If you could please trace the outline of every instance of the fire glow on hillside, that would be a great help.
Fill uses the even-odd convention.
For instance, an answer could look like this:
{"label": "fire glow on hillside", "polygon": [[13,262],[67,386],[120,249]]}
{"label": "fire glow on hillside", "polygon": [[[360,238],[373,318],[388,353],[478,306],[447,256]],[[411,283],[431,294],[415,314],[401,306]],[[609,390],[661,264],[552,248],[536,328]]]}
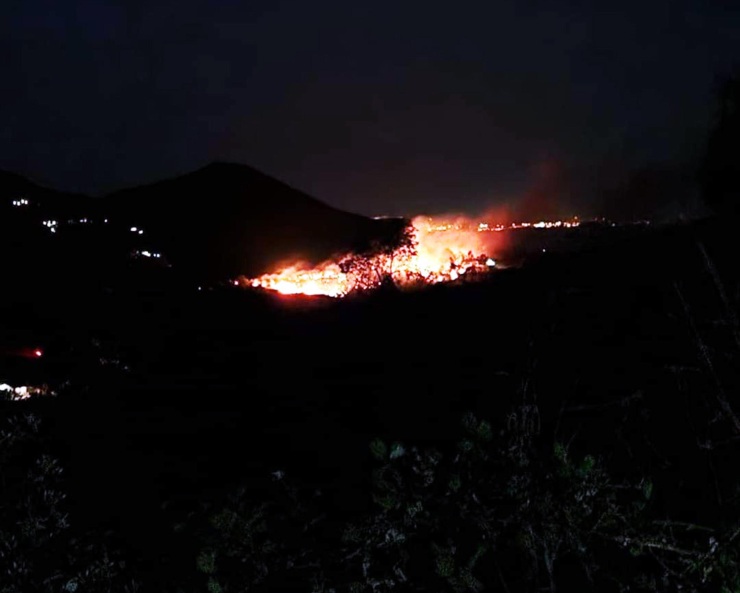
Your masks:
{"label": "fire glow on hillside", "polygon": [[501,225],[473,222],[464,218],[447,219],[415,217],[406,230],[406,241],[396,249],[376,249],[370,254],[350,254],[311,268],[296,264],[253,279],[242,278],[237,284],[275,291],[284,294],[322,295],[341,298],[354,291],[376,288],[389,281],[400,287],[407,287],[453,281],[465,276],[487,272],[496,266],[495,257],[502,250],[505,236],[496,231],[521,228],[556,228],[577,226],[579,222],[525,223]]}
{"label": "fire glow on hillside", "polygon": [[407,286],[436,283],[455,280],[467,273],[485,271],[496,264],[487,255],[498,241],[484,240],[477,228],[470,229],[468,222],[462,219],[454,221],[417,217],[406,230],[406,239],[401,246],[394,249],[379,248],[368,254],[349,254],[309,269],[297,265],[286,267],[278,272],[243,281],[243,284],[288,294],[322,295],[340,298],[354,291],[376,288],[383,283],[391,280],[398,286]]}
{"label": "fire glow on hillside", "polygon": [[279,271],[251,279],[242,278],[238,284],[270,290],[285,294],[322,295],[333,297],[342,297],[354,291],[373,289],[389,281],[402,287],[458,280],[461,276],[487,271],[496,265],[492,256],[501,249],[503,235],[481,231],[493,230],[460,218],[452,220],[416,217],[407,228],[401,246],[394,249],[377,248],[368,254],[348,254],[333,261],[328,261],[311,268],[297,264],[286,267]]}

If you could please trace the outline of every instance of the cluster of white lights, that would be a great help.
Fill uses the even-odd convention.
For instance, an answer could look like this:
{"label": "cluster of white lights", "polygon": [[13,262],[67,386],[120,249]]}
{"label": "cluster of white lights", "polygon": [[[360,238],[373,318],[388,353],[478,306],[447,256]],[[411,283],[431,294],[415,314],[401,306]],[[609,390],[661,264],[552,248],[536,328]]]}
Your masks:
{"label": "cluster of white lights", "polygon": [[14,387],[6,383],[0,383],[0,393],[4,393],[10,396],[11,399],[16,400],[21,400],[26,399],[30,396],[28,386],[22,386]]}
{"label": "cluster of white lights", "polygon": [[136,252],[135,250],[135,255],[143,257],[158,259],[162,258],[161,253],[157,252],[153,252],[146,250],[137,250]]}
{"label": "cluster of white lights", "polygon": [[[60,226],[58,220],[49,219],[42,221],[42,225],[48,229],[52,233],[57,233]],[[161,253],[145,250],[140,251],[136,251],[135,255],[143,257],[158,259],[162,257]],[[68,219],[65,223],[70,225],[77,224],[93,224],[93,220],[87,217],[78,219]],[[29,200],[22,198],[12,200],[12,205],[17,207],[29,205]],[[144,235],[144,230],[137,226],[133,226],[128,230],[136,235]],[[106,217],[103,221],[104,224],[108,224],[108,220]]]}
{"label": "cluster of white lights", "polygon": [[33,396],[56,395],[56,392],[52,390],[45,384],[40,386],[29,385],[13,386],[6,383],[0,383],[0,394],[13,401],[26,400]]}
{"label": "cluster of white lights", "polygon": [[501,224],[491,225],[483,222],[479,223],[477,230],[480,232],[497,231],[497,232],[510,229],[535,228],[540,229],[563,228],[571,228],[578,227],[580,223],[576,217],[571,221],[540,221],[535,223],[525,222],[513,223],[506,225]]}
{"label": "cluster of white lights", "polygon": [[[54,220],[44,220],[42,222],[43,226],[47,227],[52,233],[56,233],[60,225],[58,221]],[[65,224],[69,225],[82,224],[93,224],[95,220],[88,218],[81,218],[79,219],[70,219],[66,220]],[[108,224],[108,219],[104,219],[103,223]]]}
{"label": "cluster of white lights", "polygon": [[[549,229],[554,228],[571,228],[579,226],[580,222],[576,216],[573,220],[567,221],[553,221],[525,222],[516,222],[508,224],[497,224],[486,222],[479,222],[475,228],[479,232],[498,232],[511,229],[534,228],[538,229],[543,228]],[[440,223],[436,224],[430,220],[429,224],[426,230],[429,232],[441,232],[453,230],[469,230],[470,226],[465,223]]]}

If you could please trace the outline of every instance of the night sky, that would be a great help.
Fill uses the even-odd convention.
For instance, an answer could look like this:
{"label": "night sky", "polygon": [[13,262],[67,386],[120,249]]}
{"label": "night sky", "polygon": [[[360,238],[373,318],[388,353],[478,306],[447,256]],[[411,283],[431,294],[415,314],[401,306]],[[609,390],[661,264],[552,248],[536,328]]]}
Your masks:
{"label": "night sky", "polygon": [[602,179],[654,162],[684,166],[699,154],[710,119],[714,78],[727,72],[740,56],[740,2],[624,0],[619,2],[490,0],[482,2],[220,1],[3,0],[0,10],[1,93],[0,168],[20,172],[47,186],[95,194],[184,173],[218,159],[248,164],[340,208],[371,215],[455,211],[473,212],[530,194],[556,196],[562,209],[583,209],[598,202]]}

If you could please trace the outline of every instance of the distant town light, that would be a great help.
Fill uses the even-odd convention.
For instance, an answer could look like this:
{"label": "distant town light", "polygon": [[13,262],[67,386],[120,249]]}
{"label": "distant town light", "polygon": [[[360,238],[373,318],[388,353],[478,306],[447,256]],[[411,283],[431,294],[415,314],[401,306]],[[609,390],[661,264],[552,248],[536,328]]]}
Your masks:
{"label": "distant town light", "polygon": [[50,390],[47,385],[27,385],[15,386],[5,383],[0,383],[0,393],[5,393],[7,397],[13,401],[25,400],[31,398],[32,396],[57,395],[54,391]]}

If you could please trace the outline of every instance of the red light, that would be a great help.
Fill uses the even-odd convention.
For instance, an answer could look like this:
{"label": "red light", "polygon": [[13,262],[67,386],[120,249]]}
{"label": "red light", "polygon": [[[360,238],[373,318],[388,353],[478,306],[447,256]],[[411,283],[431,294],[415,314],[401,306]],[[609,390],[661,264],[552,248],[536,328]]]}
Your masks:
{"label": "red light", "polygon": [[42,357],[43,353],[44,352],[40,349],[36,349],[34,352],[34,354],[38,359],[38,357]]}

